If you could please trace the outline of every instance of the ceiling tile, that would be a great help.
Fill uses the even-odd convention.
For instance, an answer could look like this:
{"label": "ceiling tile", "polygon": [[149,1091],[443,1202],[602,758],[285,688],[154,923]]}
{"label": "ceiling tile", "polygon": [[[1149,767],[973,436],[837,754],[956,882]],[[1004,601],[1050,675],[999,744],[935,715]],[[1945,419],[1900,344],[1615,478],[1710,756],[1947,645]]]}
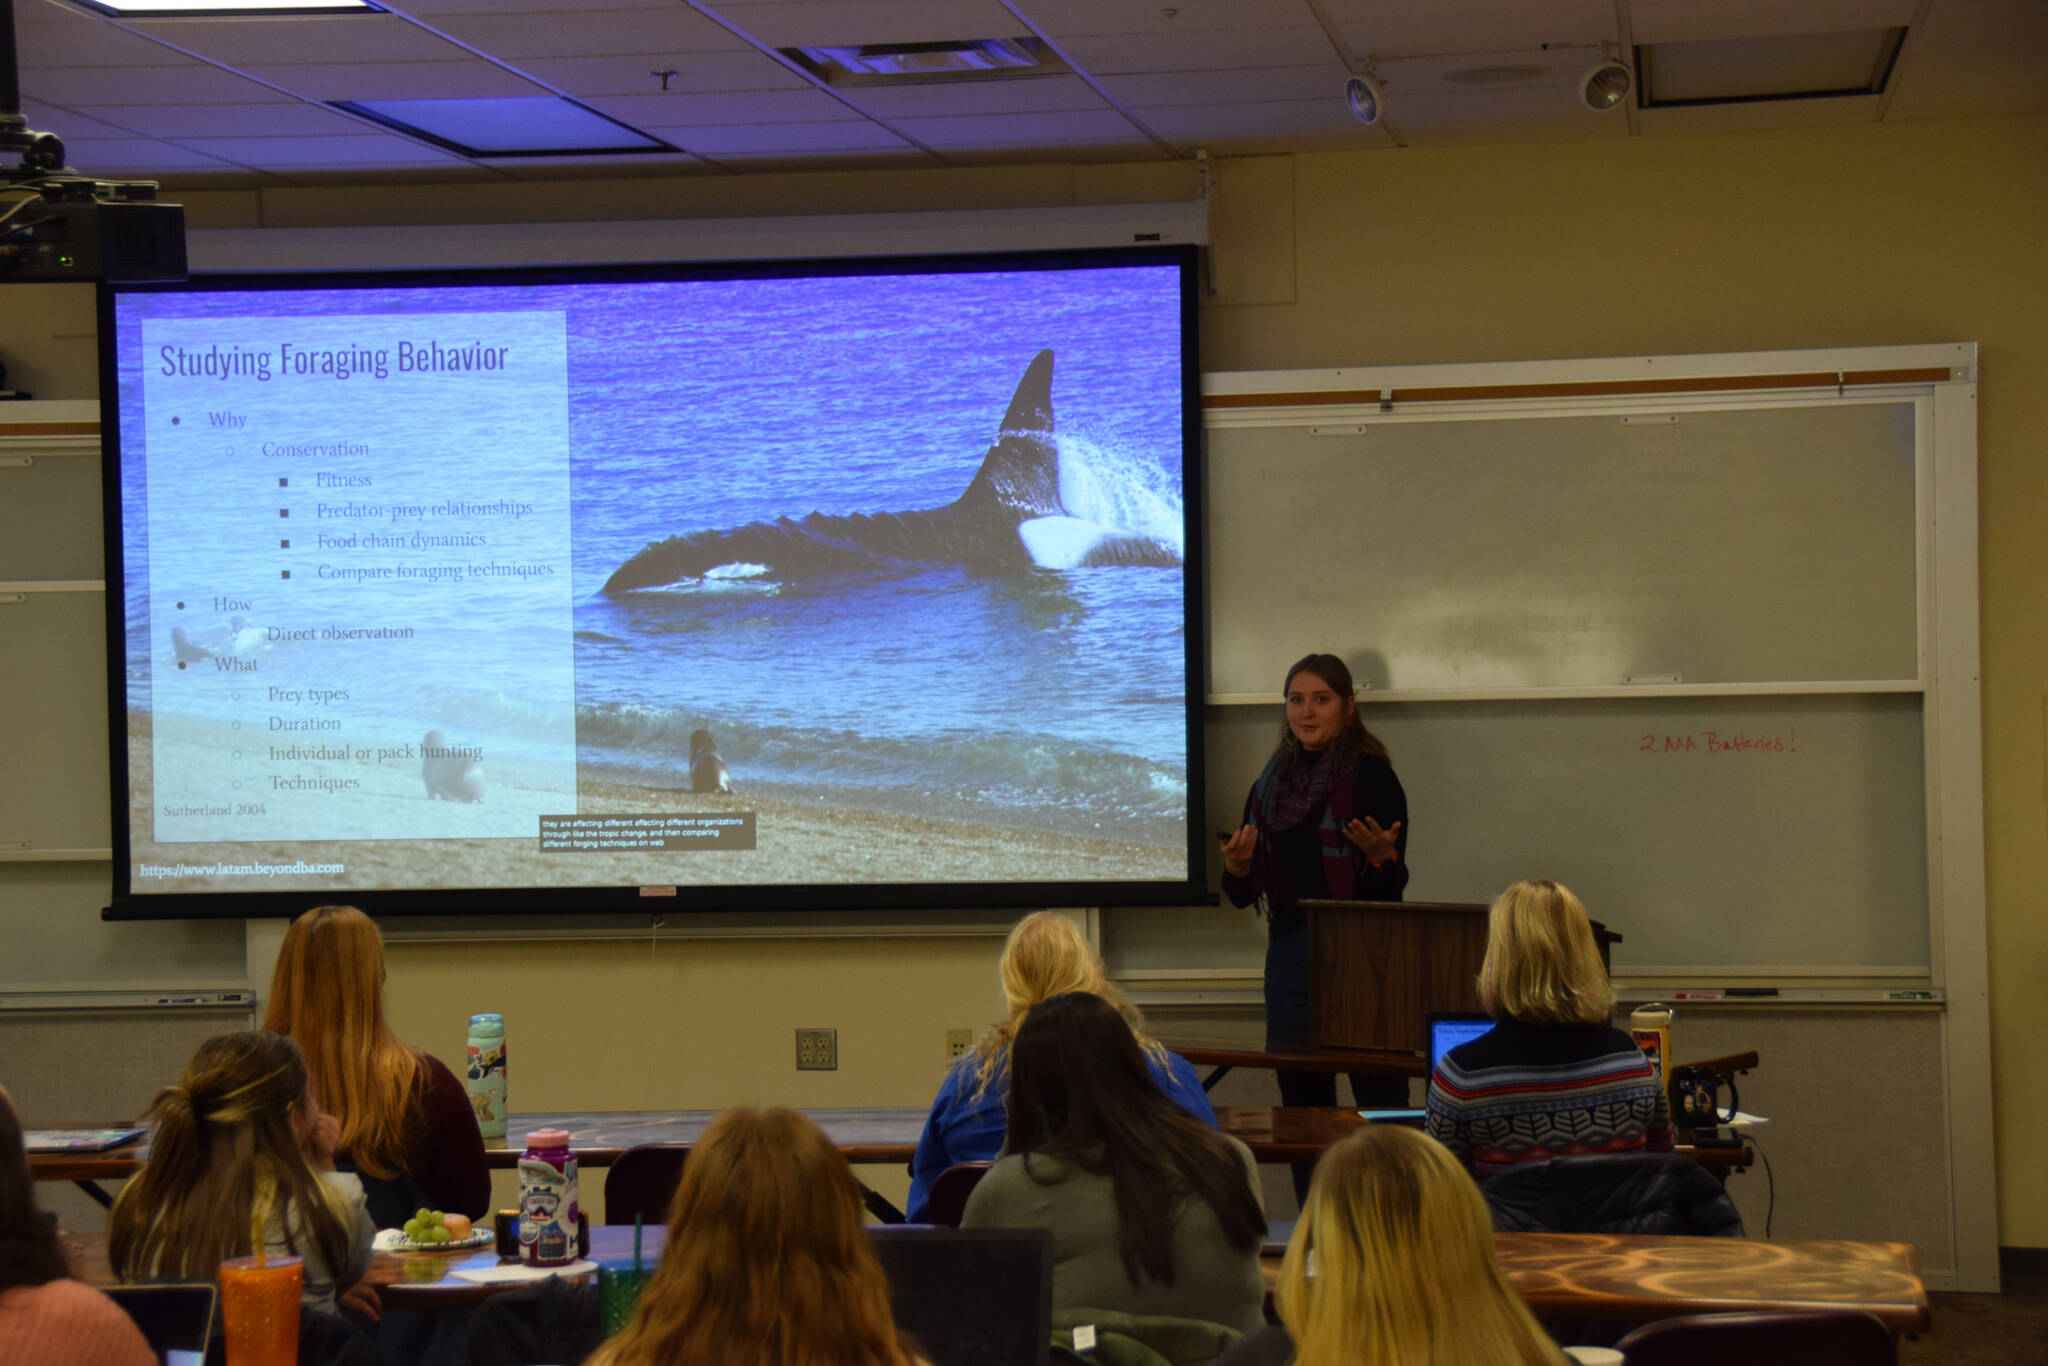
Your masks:
{"label": "ceiling tile", "polygon": [[123,21],[135,31],[196,55],[231,66],[273,65],[314,61],[377,62],[443,60],[460,55],[460,49],[435,34],[395,15],[373,13],[356,15],[309,15],[290,18],[201,18],[174,20]]}
{"label": "ceiling tile", "polygon": [[899,149],[910,145],[878,125],[864,120],[850,122],[804,123],[665,129],[664,139],[696,154],[710,157],[767,152],[816,153],[845,150]]}
{"label": "ceiling tile", "polygon": [[147,131],[152,136],[177,139],[238,137],[256,135],[275,137],[349,135],[364,129],[363,122],[319,106],[296,101],[264,103],[137,106],[93,106],[84,111],[93,117],[120,127]]}
{"label": "ceiling tile", "polygon": [[1103,97],[1076,75],[995,80],[851,87],[836,92],[850,103],[879,118],[1074,111],[1103,109]]}
{"label": "ceiling tile", "polygon": [[[1909,24],[1916,8],[1916,0],[1631,0],[1633,38],[1638,44],[1710,40],[1864,30]],[[1974,6],[1979,0],[1965,0]]]}
{"label": "ceiling tile", "polygon": [[1311,66],[1260,67],[1194,72],[1120,74],[1098,78],[1112,99],[1125,107],[1225,103],[1251,103],[1296,100],[1321,92],[1341,103],[1348,72],[1339,64],[1333,62]]}
{"label": "ceiling tile", "polygon": [[188,57],[151,39],[126,31],[116,25],[87,20],[74,24],[22,25],[17,32],[17,66],[23,70],[52,66],[94,66],[117,67],[174,64],[189,61]]}
{"label": "ceiling tile", "polygon": [[1222,139],[1295,135],[1339,140],[1357,148],[1378,148],[1394,146],[1383,130],[1359,125],[1340,96],[1323,99],[1249,102],[1200,106],[1182,105],[1135,108],[1132,114],[1162,137],[1184,146]]}
{"label": "ceiling tile", "polygon": [[1575,89],[1514,87],[1453,91],[1416,91],[1398,99],[1389,91],[1385,113],[1407,145],[1415,147],[1546,141],[1622,140],[1630,136],[1628,119],[1620,109],[1597,114],[1580,103]]}
{"label": "ceiling tile", "polygon": [[1064,45],[1071,59],[1095,76],[1137,72],[1164,72],[1325,64],[1337,58],[1337,52],[1321,28],[1311,25],[1208,30],[1137,37],[1083,37]]}
{"label": "ceiling tile", "polygon": [[341,63],[248,68],[249,75],[308,100],[347,100],[523,97],[543,93],[539,87],[517,74],[478,58],[459,61],[362,64]]}
{"label": "ceiling tile", "polygon": [[1886,120],[2048,110],[2048,5],[2038,0],[1973,0],[1967,13],[1951,0],[1934,5],[1923,28],[1910,35],[1896,90],[1886,114]]}
{"label": "ceiling tile", "polygon": [[764,152],[720,157],[717,164],[722,171],[785,175],[816,172],[835,173],[875,170],[925,169],[941,164],[930,154],[907,145],[899,149],[863,149],[827,156],[804,152]]}
{"label": "ceiling tile", "polygon": [[1026,27],[994,0],[705,0],[701,5],[766,46],[781,47],[1020,37],[1027,35]]}
{"label": "ceiling tile", "polygon": [[612,117],[643,129],[691,126],[724,126],[747,123],[761,124],[861,120],[861,115],[820,90],[802,90],[653,95],[593,98],[587,103]]}
{"label": "ceiling tile", "polygon": [[112,80],[104,69],[92,67],[31,68],[23,73],[21,84],[24,98],[68,106],[92,106],[116,96],[130,103],[198,104],[251,102],[274,98],[275,92],[234,73],[189,58],[177,67],[126,67]]}
{"label": "ceiling tile", "polygon": [[521,60],[520,70],[566,93],[586,97],[601,95],[632,96],[660,92],[662,82],[655,73],[664,70],[674,71],[668,85],[672,92],[693,93],[752,90],[814,89],[816,84],[763,54],[748,49],[714,54],[663,54],[657,57],[619,56]]}
{"label": "ceiling tile", "polygon": [[602,11],[576,15],[568,23],[560,13],[506,14],[448,16],[434,26],[455,40],[502,59],[517,61],[529,58],[629,55],[650,60],[658,55],[740,50],[752,51],[744,41],[703,16],[677,4],[663,10]]}
{"label": "ceiling tile", "polygon": [[1053,147],[1094,142],[1135,142],[1144,138],[1121,113],[1106,110],[942,118],[917,117],[892,120],[892,126],[933,148],[1027,146]]}
{"label": "ceiling tile", "polygon": [[228,161],[283,170],[300,167],[341,166],[411,166],[438,165],[461,160],[453,154],[401,137],[366,131],[340,137],[183,139],[183,145]]}
{"label": "ceiling tile", "polygon": [[70,146],[87,139],[129,138],[139,136],[136,123],[113,122],[96,116],[111,112],[154,115],[157,110],[121,111],[66,109],[24,101],[21,112],[28,127],[33,130],[54,132]]}
{"label": "ceiling tile", "polygon": [[1359,60],[1453,54],[1477,49],[1538,48],[1545,44],[1594,44],[1619,40],[1614,0],[1434,0],[1419,4],[1409,0],[1324,0],[1325,8],[1342,39]]}
{"label": "ceiling tile", "polygon": [[230,169],[230,164],[193,149],[146,138],[86,139],[66,146],[72,164],[91,168],[93,174],[101,176],[151,176],[163,171],[189,169]]}
{"label": "ceiling tile", "polygon": [[648,10],[666,10],[674,8],[684,0],[376,0],[382,7],[430,21],[453,15],[489,15],[507,13],[552,13],[576,16],[607,11]]}
{"label": "ceiling tile", "polygon": [[[1246,27],[1248,14],[1254,13],[1243,0],[1174,0],[1169,5],[1158,0],[1017,0],[1016,8],[1056,42],[1083,36],[1161,34]],[[1256,7],[1256,15],[1278,25],[1306,26],[1318,22],[1309,0],[1266,0]]]}

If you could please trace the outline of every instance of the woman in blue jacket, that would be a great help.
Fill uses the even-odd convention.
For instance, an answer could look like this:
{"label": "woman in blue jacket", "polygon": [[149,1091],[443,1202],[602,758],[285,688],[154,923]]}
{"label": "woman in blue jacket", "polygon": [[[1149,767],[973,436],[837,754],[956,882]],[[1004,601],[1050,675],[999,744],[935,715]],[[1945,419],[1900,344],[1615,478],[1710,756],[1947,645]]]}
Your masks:
{"label": "woman in blue jacket", "polygon": [[947,1072],[912,1160],[907,1216],[914,1223],[926,1219],[932,1182],[952,1164],[995,1158],[1004,1141],[1010,1045],[1030,1008],[1054,996],[1083,991],[1113,1003],[1131,1026],[1155,1083],[1187,1113],[1214,1126],[1215,1114],[1190,1063],[1144,1035],[1142,1018],[1107,981],[1103,965],[1071,919],[1051,912],[1036,912],[1017,923],[1008,937],[999,967],[1008,1016]]}

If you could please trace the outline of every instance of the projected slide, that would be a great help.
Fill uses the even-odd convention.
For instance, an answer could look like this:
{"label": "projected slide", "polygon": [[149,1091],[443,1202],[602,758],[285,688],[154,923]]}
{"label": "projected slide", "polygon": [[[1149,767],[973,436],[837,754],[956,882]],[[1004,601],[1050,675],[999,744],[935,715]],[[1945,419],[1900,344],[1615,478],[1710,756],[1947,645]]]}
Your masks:
{"label": "projected slide", "polygon": [[1182,279],[1177,262],[697,279],[590,278],[137,291],[115,297],[130,894],[559,888],[761,889],[903,884],[953,889],[1026,883],[1185,884],[1191,875]]}

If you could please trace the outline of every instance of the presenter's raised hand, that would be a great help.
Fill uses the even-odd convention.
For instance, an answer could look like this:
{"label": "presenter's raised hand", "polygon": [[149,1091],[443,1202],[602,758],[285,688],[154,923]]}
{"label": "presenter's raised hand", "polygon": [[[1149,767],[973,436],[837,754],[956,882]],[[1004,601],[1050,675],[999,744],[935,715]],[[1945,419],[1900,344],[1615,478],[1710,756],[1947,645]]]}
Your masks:
{"label": "presenter's raised hand", "polygon": [[1232,876],[1242,878],[1249,875],[1253,853],[1258,837],[1257,827],[1248,823],[1222,841],[1222,850],[1225,868]]}
{"label": "presenter's raised hand", "polygon": [[1403,823],[1398,821],[1383,830],[1371,816],[1362,820],[1354,819],[1345,827],[1344,834],[1364,855],[1370,864],[1377,866],[1399,860],[1397,842]]}

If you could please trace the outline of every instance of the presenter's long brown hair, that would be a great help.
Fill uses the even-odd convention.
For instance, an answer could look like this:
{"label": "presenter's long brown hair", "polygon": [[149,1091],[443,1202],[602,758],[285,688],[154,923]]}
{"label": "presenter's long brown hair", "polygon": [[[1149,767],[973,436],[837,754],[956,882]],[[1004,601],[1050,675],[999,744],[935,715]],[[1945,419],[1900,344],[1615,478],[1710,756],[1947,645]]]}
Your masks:
{"label": "presenter's long brown hair", "polygon": [[917,1349],[894,1327],[887,1282],[864,1229],[859,1189],[845,1159],[811,1121],[788,1109],[730,1109],[711,1124],[691,1150],[668,1215],[666,1245],[628,1326],[589,1361],[591,1366],[917,1366]]}
{"label": "presenter's long brown hair", "polygon": [[1283,708],[1280,725],[1280,744],[1282,749],[1300,752],[1301,745],[1288,720],[1284,704],[1297,676],[1305,671],[1320,679],[1338,696],[1350,704],[1347,720],[1332,747],[1337,753],[1353,752],[1382,763],[1391,763],[1390,756],[1384,743],[1364,726],[1355,701],[1355,685],[1349,668],[1339,656],[1327,653],[1311,653],[1293,663],[1286,672],[1282,692]]}
{"label": "presenter's long brown hair", "polygon": [[365,1175],[390,1180],[402,1170],[406,1115],[424,1065],[417,1053],[397,1040],[386,1022],[383,1005],[385,969],[382,937],[375,923],[356,907],[328,905],[304,913],[288,929],[272,979],[265,1015],[265,1028],[291,1036],[298,1043],[322,1106],[341,1123],[340,1148]]}
{"label": "presenter's long brown hair", "polygon": [[179,1083],[158,1093],[147,1115],[153,1127],[148,1164],[119,1193],[109,1218],[109,1255],[114,1272],[125,1280],[153,1278],[214,1280],[222,1260],[254,1253],[255,1230],[283,1227],[287,1244],[301,1254],[315,1249],[330,1268],[348,1265],[351,1232],[331,1187],[314,1171],[299,1142],[293,1120],[308,1091],[308,1074],[292,1039],[269,1031],[245,1031],[213,1037],[201,1045]]}

